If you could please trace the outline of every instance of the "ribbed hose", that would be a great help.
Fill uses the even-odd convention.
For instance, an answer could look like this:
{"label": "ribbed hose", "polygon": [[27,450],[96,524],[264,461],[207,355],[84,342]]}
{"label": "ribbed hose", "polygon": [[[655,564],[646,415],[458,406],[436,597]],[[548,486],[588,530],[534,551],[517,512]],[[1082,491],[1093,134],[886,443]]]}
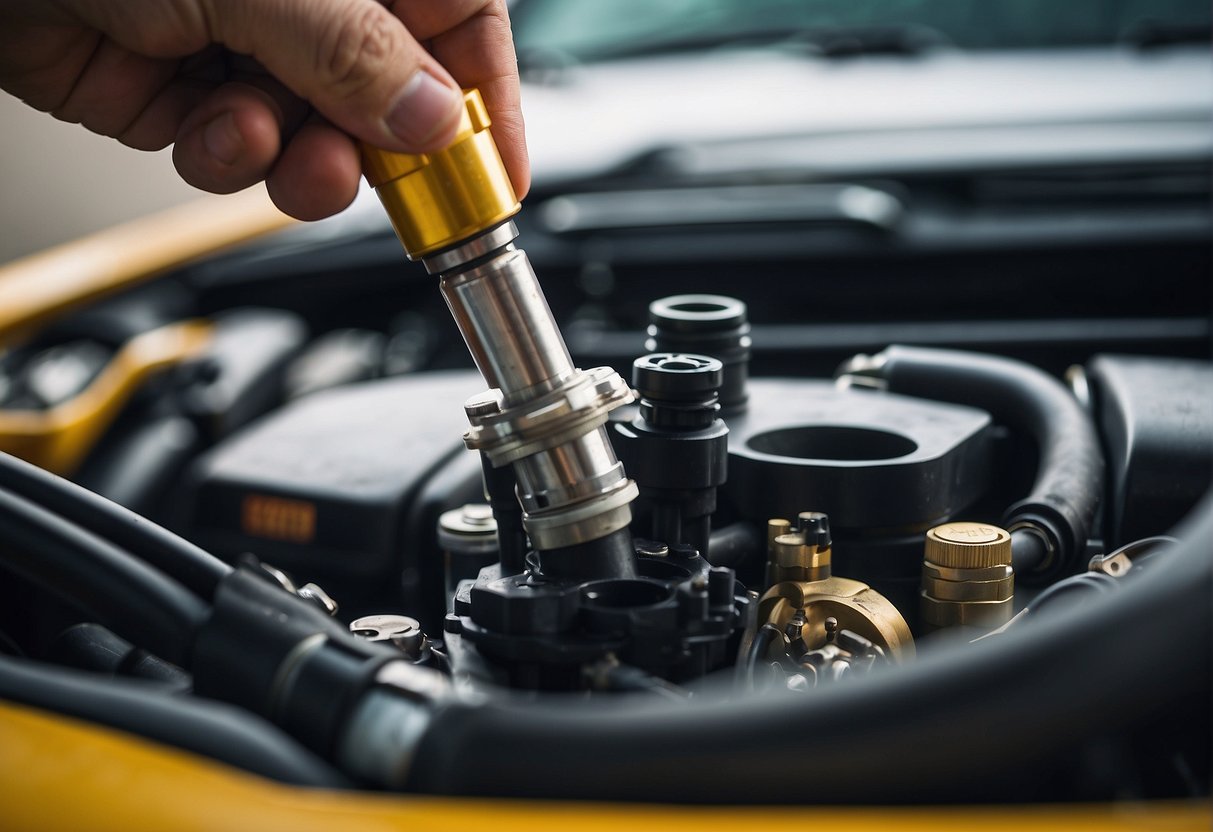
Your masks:
{"label": "ribbed hose", "polygon": [[617,703],[454,704],[437,713],[414,758],[408,789],[441,794],[694,803],[915,803],[1030,799],[1023,782],[1041,784],[1083,741],[1153,720],[1193,695],[1209,698],[1213,592],[1213,494],[1198,507],[1167,560],[1116,593],[982,642],[980,650],[965,646],[926,655],[912,665],[804,694],[649,706],[633,700]]}
{"label": "ribbed hose", "polygon": [[1036,478],[1030,494],[1007,509],[1002,522],[1012,533],[1014,563],[1017,573],[1039,571],[1054,576],[1071,571],[1081,561],[1103,487],[1103,461],[1097,433],[1089,416],[1059,380],[1024,362],[986,354],[919,347],[893,346],[867,361],[870,369],[859,372],[886,380],[890,392],[974,406],[989,411],[996,421],[1028,436],[1037,443],[1039,458]]}

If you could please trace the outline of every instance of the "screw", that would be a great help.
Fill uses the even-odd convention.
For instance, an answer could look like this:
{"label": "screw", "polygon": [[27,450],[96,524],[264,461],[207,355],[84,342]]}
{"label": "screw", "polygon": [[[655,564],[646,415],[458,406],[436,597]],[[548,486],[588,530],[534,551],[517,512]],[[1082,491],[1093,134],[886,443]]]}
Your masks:
{"label": "screw", "polygon": [[462,507],[462,519],[470,525],[482,526],[493,522],[493,516],[491,506],[486,504],[478,503],[467,504]]}
{"label": "screw", "polygon": [[797,609],[792,618],[785,627],[785,634],[790,641],[796,641],[802,638],[803,630],[806,623],[805,609]]}
{"label": "screw", "polygon": [[338,611],[338,603],[317,584],[309,582],[297,590],[296,595],[314,604],[329,616],[335,616]]}
{"label": "screw", "polygon": [[467,400],[464,405],[465,413],[470,420],[487,417],[501,412],[501,394],[499,390],[491,389],[475,395]]}
{"label": "screw", "polygon": [[669,554],[669,548],[666,544],[655,541],[639,540],[635,543],[636,549],[638,555],[653,557],[667,557]]}

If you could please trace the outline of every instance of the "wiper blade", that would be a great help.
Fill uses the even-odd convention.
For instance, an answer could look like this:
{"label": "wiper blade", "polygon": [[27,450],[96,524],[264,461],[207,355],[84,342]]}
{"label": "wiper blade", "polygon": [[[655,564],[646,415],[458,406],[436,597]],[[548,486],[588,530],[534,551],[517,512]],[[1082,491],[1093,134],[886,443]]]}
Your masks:
{"label": "wiper blade", "polygon": [[1170,46],[1196,44],[1213,44],[1213,26],[1209,22],[1180,24],[1146,20],[1132,27],[1122,40],[1127,43],[1144,50],[1162,48]]}
{"label": "wiper blade", "polygon": [[803,44],[814,54],[828,58],[875,55],[919,55],[931,50],[952,45],[950,39],[938,30],[923,25],[882,25],[884,26],[847,27],[802,30],[794,40]]}
{"label": "wiper blade", "polygon": [[952,45],[946,35],[929,27],[917,25],[883,25],[885,26],[746,29],[731,31],[718,30],[661,37],[621,44],[614,44],[607,48],[582,52],[578,57],[587,62],[702,51],[723,47],[766,46],[800,47],[815,57],[832,58],[886,54],[895,55],[917,55],[936,48]]}

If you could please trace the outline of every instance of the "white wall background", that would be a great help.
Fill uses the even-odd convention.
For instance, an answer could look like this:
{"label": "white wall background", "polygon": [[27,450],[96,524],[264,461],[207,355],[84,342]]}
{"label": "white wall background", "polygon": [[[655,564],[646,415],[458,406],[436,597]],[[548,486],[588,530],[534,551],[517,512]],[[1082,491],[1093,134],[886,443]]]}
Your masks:
{"label": "white wall background", "polygon": [[112,139],[92,134],[79,125],[63,123],[30,108],[12,96],[0,92],[0,264],[13,259],[156,210],[205,196],[176,177],[168,149],[155,153],[136,152]]}

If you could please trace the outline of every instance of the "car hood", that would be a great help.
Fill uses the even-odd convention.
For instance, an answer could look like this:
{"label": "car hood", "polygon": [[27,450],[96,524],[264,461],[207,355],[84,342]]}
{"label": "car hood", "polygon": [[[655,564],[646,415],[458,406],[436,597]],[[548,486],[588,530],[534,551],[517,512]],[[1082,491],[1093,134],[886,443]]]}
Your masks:
{"label": "car hood", "polygon": [[776,168],[821,172],[877,172],[944,165],[1013,164],[1046,160],[1125,161],[1162,156],[1207,157],[1213,150],[1213,61],[1206,47],[1146,51],[1122,48],[976,53],[948,51],[913,58],[883,57],[826,61],[778,50],[732,50],[574,66],[555,72],[546,84],[524,84],[524,113],[537,186],[597,176],[655,155],[680,173],[707,175]]}

